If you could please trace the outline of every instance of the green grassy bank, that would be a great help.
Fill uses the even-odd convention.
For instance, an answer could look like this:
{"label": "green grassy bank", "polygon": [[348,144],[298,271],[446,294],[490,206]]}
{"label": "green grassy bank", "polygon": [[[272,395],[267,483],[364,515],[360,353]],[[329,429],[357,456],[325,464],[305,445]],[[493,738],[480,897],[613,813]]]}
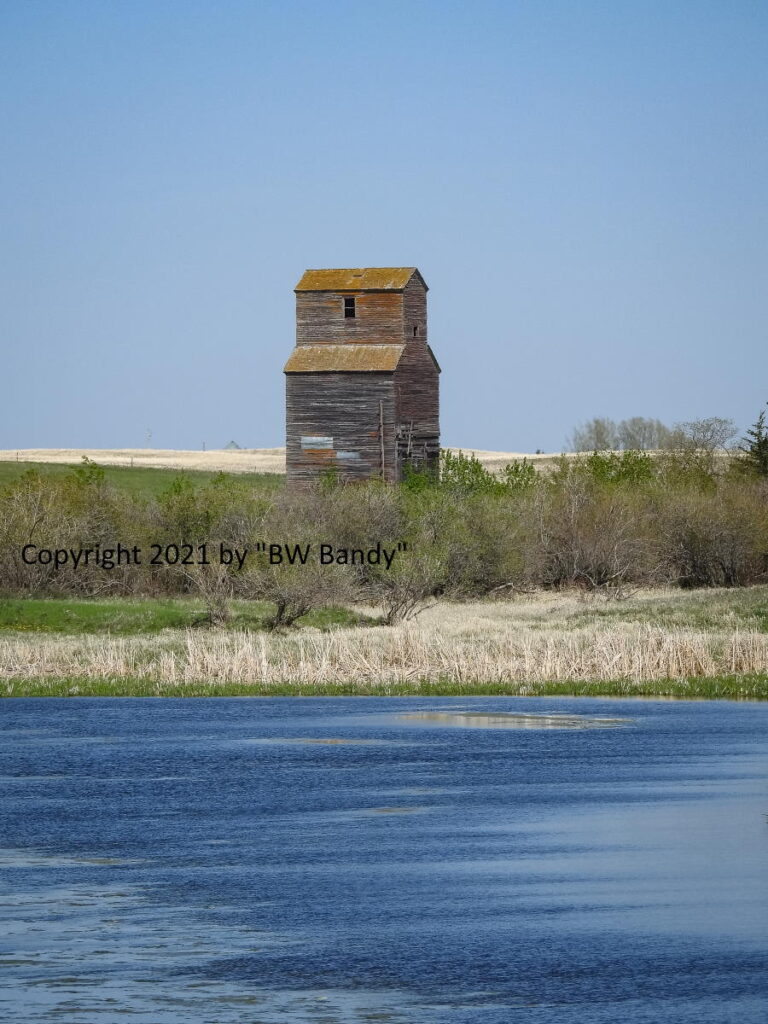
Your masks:
{"label": "green grassy bank", "polygon": [[685,699],[690,700],[768,700],[768,675],[737,676],[701,677],[636,683],[625,680],[575,683],[527,683],[523,684],[495,683],[461,685],[449,680],[444,682],[432,680],[369,684],[303,684],[298,682],[278,684],[235,684],[202,682],[172,684],[127,678],[102,679],[96,680],[87,678],[10,680],[0,683],[0,697],[248,697],[435,696],[552,696]]}

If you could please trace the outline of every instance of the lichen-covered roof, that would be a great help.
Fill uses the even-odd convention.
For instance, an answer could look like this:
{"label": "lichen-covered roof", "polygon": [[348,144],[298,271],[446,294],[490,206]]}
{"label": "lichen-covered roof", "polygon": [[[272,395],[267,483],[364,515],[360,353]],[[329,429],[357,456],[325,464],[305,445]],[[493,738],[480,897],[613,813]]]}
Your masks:
{"label": "lichen-covered roof", "polygon": [[391,372],[395,370],[405,348],[405,345],[369,343],[367,344],[339,344],[298,345],[293,351],[284,368],[284,373],[319,372]]}
{"label": "lichen-covered roof", "polygon": [[306,271],[296,287],[295,291],[389,291],[400,291],[404,289],[415,272],[421,276],[415,267],[401,267],[399,268],[356,268],[334,269],[311,269]]}

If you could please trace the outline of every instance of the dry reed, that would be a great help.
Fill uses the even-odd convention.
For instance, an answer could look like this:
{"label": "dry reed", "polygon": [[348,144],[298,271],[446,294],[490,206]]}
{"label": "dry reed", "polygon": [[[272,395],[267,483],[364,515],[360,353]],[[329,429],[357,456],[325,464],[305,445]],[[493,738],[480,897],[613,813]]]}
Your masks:
{"label": "dry reed", "polygon": [[154,638],[15,636],[0,641],[0,678],[9,681],[30,678],[62,679],[66,678],[109,679],[129,677],[171,686],[194,682],[213,684],[259,684],[265,687],[294,683],[302,686],[345,685],[351,689],[385,683],[400,684],[421,681],[480,686],[484,683],[515,683],[626,681],[632,683],[672,679],[768,673],[768,634],[746,631],[709,631],[625,623],[565,630],[506,624],[477,633],[438,628],[428,622],[403,626],[274,635],[240,632],[169,632]]}

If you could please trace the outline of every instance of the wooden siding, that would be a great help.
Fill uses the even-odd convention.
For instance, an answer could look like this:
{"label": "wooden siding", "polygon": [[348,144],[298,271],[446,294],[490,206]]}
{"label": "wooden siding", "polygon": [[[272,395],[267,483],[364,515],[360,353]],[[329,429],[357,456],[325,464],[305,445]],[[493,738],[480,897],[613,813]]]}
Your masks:
{"label": "wooden siding", "polygon": [[[311,344],[377,343],[403,344],[403,292],[354,292],[296,292],[296,345]],[[346,295],[356,298],[356,317],[344,318],[343,299]]]}
{"label": "wooden siding", "polygon": [[414,339],[427,342],[427,312],[426,289],[420,276],[414,275],[404,290],[403,295],[403,312],[404,322],[403,326],[405,337],[408,341],[414,340],[413,328],[415,327],[419,330]]}
{"label": "wooden siding", "polygon": [[439,371],[429,348],[423,341],[414,338],[408,345],[394,373],[397,431],[398,463],[400,475],[404,463],[409,462],[416,467],[436,468],[439,458],[440,439],[439,422]]}
{"label": "wooden siding", "polygon": [[[386,290],[304,290],[304,285],[328,283],[332,279],[344,283],[353,271],[331,271],[315,280],[320,271],[307,272],[296,292],[297,324],[296,348],[286,364],[287,469],[289,481],[310,482],[321,472],[333,467],[348,481],[382,477],[382,439],[384,451],[384,479],[393,482],[401,478],[404,462],[437,467],[439,456],[439,368],[427,343],[426,285],[417,270],[412,271],[403,287]],[[344,318],[344,296],[356,297],[356,318]],[[369,269],[363,271],[371,279],[385,270]],[[380,402],[384,415],[383,439],[380,427]],[[400,357],[392,359],[393,346],[399,346]]]}
{"label": "wooden siding", "polygon": [[[286,467],[289,480],[307,482],[316,479],[319,473],[334,466],[346,480],[361,480],[381,477],[380,401],[384,411],[384,478],[391,482],[397,479],[395,432],[395,402],[393,374],[363,372],[359,373],[286,373],[286,402],[287,420]],[[302,437],[332,437],[332,448],[302,448]],[[359,453],[359,460],[349,457],[354,453]]]}

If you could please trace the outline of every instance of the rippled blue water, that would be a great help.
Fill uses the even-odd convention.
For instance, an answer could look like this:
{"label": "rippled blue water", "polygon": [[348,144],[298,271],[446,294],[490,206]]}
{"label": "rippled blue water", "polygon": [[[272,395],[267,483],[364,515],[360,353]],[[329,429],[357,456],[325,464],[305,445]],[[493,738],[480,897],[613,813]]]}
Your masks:
{"label": "rippled blue water", "polygon": [[[22,1024],[44,1021],[166,1024],[390,1021],[456,1024],[646,1022],[763,1024],[768,1015],[768,705],[547,699],[445,699],[12,700],[0,706],[0,748],[2,920],[0,1018]],[[517,722],[462,716],[464,711],[623,717],[613,728],[507,728]]]}

